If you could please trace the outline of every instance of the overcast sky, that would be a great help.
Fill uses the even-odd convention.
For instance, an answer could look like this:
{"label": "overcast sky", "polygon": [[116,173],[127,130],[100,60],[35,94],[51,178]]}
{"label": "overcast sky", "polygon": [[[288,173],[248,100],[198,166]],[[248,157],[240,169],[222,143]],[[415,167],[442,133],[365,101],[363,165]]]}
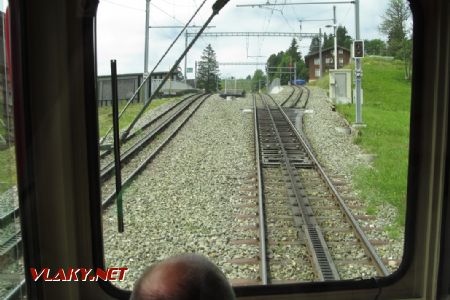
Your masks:
{"label": "overcast sky", "polygon": [[[117,59],[119,73],[142,73],[144,68],[145,0],[100,0],[97,17],[98,73],[102,75],[110,73],[110,59]],[[269,0],[231,0],[213,21],[210,31],[293,32],[300,32],[299,19],[333,19],[333,4],[309,5],[270,6],[275,9],[249,8],[236,7],[237,4],[248,4],[265,3]],[[194,67],[195,61],[199,60],[203,49],[210,43],[217,54],[218,62],[265,62],[270,54],[286,50],[289,46],[292,38],[274,37],[227,37],[217,38],[201,37],[188,54],[188,67]],[[183,26],[204,0],[151,0],[150,13],[150,26]],[[377,30],[387,5],[388,0],[360,0],[361,39],[383,38]],[[149,69],[152,69],[181,29],[161,29],[151,28],[149,39]],[[354,37],[355,16],[353,4],[337,4],[337,23],[346,27],[350,35]],[[168,70],[184,50],[184,34],[163,62],[159,70]],[[254,72],[256,67],[221,66],[220,71],[222,76],[231,76],[244,77]],[[324,21],[320,22],[302,22],[302,33],[317,33],[320,26],[324,32],[331,33],[333,28],[324,28],[333,21]],[[215,0],[208,0],[192,23],[201,26],[212,12],[211,8]],[[302,39],[300,43],[300,50],[303,56],[307,54],[311,39]],[[325,0],[270,0],[270,3],[319,2]],[[192,78],[194,74],[188,74],[188,78]],[[8,1],[3,0],[4,8]],[[264,56],[259,58],[247,56]],[[184,67],[184,62],[180,65]]]}

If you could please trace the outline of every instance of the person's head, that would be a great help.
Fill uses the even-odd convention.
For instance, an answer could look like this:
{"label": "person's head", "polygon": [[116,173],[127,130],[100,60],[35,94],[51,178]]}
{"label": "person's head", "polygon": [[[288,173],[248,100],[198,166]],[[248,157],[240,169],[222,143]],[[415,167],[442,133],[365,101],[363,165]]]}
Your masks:
{"label": "person's head", "polygon": [[173,257],[166,260],[147,269],[136,283],[133,290],[130,300],[230,300],[235,299],[233,290],[225,276],[216,266],[203,256],[192,254],[186,254]]}

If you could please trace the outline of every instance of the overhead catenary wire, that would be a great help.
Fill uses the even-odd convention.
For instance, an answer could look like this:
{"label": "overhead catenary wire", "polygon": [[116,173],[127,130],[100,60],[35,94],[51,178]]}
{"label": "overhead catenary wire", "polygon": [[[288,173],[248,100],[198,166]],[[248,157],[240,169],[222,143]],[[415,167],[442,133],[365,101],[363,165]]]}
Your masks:
{"label": "overhead catenary wire", "polygon": [[164,14],[170,18],[171,18],[176,21],[180,23],[180,24],[184,24],[184,22],[183,22],[177,18],[173,15],[172,15],[161,8],[153,3],[152,1],[150,4],[152,6],[163,13]]}
{"label": "overhead catenary wire", "polygon": [[[207,1],[208,0],[204,0],[201,5],[197,8],[195,12],[171,44],[157,63],[152,70],[149,75],[145,78],[141,84],[132,96],[128,101],[122,110],[119,115],[119,119],[127,109],[128,107],[136,97],[139,93],[141,89],[147,82],[147,81],[158,67],[166,56],[189,25],[196,16]],[[109,129],[99,144],[103,144],[107,137],[110,133],[111,132],[113,127],[110,127]],[[151,95],[149,99],[152,99]],[[160,86],[163,84],[162,82]],[[121,138],[124,139],[124,137]]]}
{"label": "overhead catenary wire", "polygon": [[115,1],[107,0],[101,0],[101,2],[103,2],[115,5],[121,7],[134,10],[138,11],[145,12],[145,10],[140,8],[130,6],[114,2]]}
{"label": "overhead catenary wire", "polygon": [[[163,79],[159,85],[138,113],[134,120],[131,123],[122,135],[122,140],[126,138],[133,127],[143,114],[149,105],[165,83],[169,78],[185,56],[189,50],[190,50],[197,40],[208,26],[213,19],[220,11],[230,0],[218,0],[212,5],[213,12],[207,20],[194,38],[186,48]],[[188,22],[186,28],[189,24]]]}

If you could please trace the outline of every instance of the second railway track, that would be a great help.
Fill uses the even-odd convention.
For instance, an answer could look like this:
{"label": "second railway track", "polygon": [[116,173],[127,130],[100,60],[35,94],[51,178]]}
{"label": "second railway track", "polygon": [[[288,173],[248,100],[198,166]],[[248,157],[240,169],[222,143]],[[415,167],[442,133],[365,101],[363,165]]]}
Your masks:
{"label": "second railway track", "polygon": [[[211,94],[197,94],[189,96],[182,101],[174,105],[143,127],[144,128],[140,134],[134,134],[128,141],[126,149],[121,158],[122,173],[124,178],[123,186],[126,187],[164,147],[177,133],[183,126],[194,114],[197,110]],[[18,226],[14,221],[18,218],[11,218],[2,225],[2,235],[0,235],[0,259],[7,256],[16,251],[22,242],[20,230],[14,231]],[[101,171],[102,193],[102,205],[105,207],[111,204],[115,198],[114,171],[114,165],[106,164]],[[3,263],[10,264],[10,260],[4,259]],[[108,159],[108,155],[103,155],[103,159]],[[19,256],[19,253],[14,253],[14,256]],[[18,216],[18,212],[11,214]]]}

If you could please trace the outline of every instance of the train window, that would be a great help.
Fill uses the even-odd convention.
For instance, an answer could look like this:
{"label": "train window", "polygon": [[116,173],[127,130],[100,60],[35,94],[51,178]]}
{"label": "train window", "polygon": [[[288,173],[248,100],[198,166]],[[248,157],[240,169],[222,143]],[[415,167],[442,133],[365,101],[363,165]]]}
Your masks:
{"label": "train window", "polygon": [[18,197],[16,177],[16,167],[14,133],[13,102],[11,86],[11,73],[9,61],[10,54],[6,49],[9,44],[8,36],[6,34],[9,26],[4,27],[8,20],[5,15],[5,11],[1,8],[0,15],[0,37],[2,42],[0,42],[0,167],[0,273],[0,298],[5,299],[12,299],[25,294],[24,290],[25,284],[24,268],[22,258],[22,253],[19,215],[18,212]]}
{"label": "train window", "polygon": [[[403,255],[409,144],[412,61],[412,19],[408,1],[365,1],[361,6],[361,36],[354,37],[353,2],[336,5],[337,21],[305,22],[309,19],[324,19],[333,13],[333,5],[305,7],[264,4],[261,8],[248,6],[245,1],[235,1],[216,17],[215,28],[208,28],[187,55],[186,61],[176,61],[200,28],[191,24],[165,57],[165,52],[189,18],[199,7],[197,1],[146,1],[131,1],[100,1],[97,15],[98,107],[104,250],[106,265],[130,269],[124,280],[117,285],[128,290],[146,267],[176,254],[191,252],[203,254],[220,267],[234,286],[265,285],[341,280],[360,280],[389,276],[399,268]],[[122,191],[117,192],[112,127],[112,108],[111,59],[117,59],[119,108],[125,112],[119,117]],[[353,52],[353,41],[363,39],[365,48]],[[149,55],[145,56],[144,43],[145,31],[149,32]],[[205,6],[194,20],[198,23],[210,12]],[[329,53],[340,54],[338,70],[334,70],[335,58]],[[147,8],[150,12],[149,28],[145,26]],[[298,19],[304,19],[301,32],[297,31]],[[334,50],[334,36],[339,50]],[[121,47],[123,39],[131,42]],[[253,20],[245,23],[234,20]]]}

